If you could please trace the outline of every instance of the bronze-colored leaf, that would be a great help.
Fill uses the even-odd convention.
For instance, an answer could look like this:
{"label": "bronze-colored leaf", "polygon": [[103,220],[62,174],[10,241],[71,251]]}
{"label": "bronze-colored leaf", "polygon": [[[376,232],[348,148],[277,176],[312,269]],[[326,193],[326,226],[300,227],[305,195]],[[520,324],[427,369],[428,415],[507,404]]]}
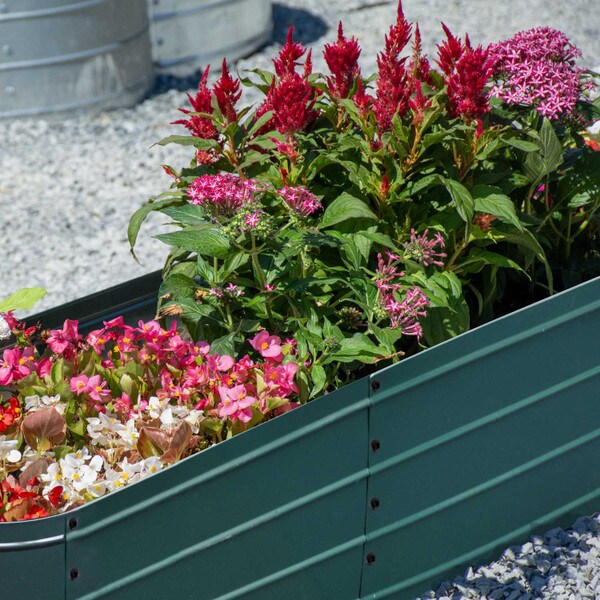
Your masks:
{"label": "bronze-colored leaf", "polygon": [[29,481],[33,478],[39,478],[43,474],[47,472],[48,467],[52,461],[46,457],[40,457],[35,460],[23,471],[19,477],[19,486],[25,487],[28,481]]}
{"label": "bronze-colored leaf", "polygon": [[191,426],[186,421],[182,421],[176,428],[171,431],[170,442],[169,448],[162,457],[162,461],[172,463],[177,462],[188,445],[192,436],[193,431]]}
{"label": "bronze-colored leaf", "polygon": [[141,427],[140,434],[137,443],[137,450],[144,459],[153,456],[162,456],[169,446],[169,436],[167,432],[153,427]]}
{"label": "bronze-colored leaf", "polygon": [[61,443],[65,437],[66,429],[66,422],[63,416],[54,408],[51,407],[30,413],[24,418],[21,426],[21,430],[28,445],[35,450],[39,452],[44,452]]}

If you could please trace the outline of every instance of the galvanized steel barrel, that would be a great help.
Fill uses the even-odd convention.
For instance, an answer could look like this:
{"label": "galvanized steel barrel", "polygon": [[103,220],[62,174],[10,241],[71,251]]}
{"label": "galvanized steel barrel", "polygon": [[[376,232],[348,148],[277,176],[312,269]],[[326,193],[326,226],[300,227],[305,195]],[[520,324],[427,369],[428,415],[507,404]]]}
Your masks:
{"label": "galvanized steel barrel", "polygon": [[210,63],[220,63],[221,58],[225,57],[230,61],[246,56],[270,40],[273,26],[271,0],[148,0],[153,26],[153,50],[156,66],[159,71],[181,76],[188,75]]}
{"label": "galvanized steel barrel", "polygon": [[146,0],[0,0],[0,117],[17,117],[53,113],[109,108],[132,105],[142,97],[153,83],[152,51]]}

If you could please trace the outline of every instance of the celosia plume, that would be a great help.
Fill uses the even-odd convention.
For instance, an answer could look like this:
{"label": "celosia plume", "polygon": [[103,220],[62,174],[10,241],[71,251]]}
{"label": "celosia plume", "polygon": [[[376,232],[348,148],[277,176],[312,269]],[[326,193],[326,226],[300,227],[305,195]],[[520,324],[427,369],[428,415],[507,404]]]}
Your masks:
{"label": "celosia plume", "polygon": [[218,105],[221,112],[229,123],[234,122],[237,117],[237,113],[235,107],[241,96],[240,85],[240,80],[231,78],[227,65],[226,59],[223,59],[221,76],[215,84],[213,88],[213,92],[217,100]]}
{"label": "celosia plume", "polygon": [[347,98],[356,78],[360,73],[358,62],[361,50],[356,39],[352,37],[349,41],[344,35],[341,20],[338,26],[338,37],[335,43],[324,45],[324,57],[331,73],[331,77],[327,77],[328,88],[331,94],[338,98]]}
{"label": "celosia plume", "polygon": [[399,2],[396,23],[392,25],[388,33],[385,37],[385,49],[377,56],[378,74],[376,92],[376,97],[373,103],[373,107],[380,134],[390,129],[393,117],[397,114],[403,116],[408,109],[411,90],[409,76],[405,67],[406,57],[399,56],[410,39],[412,25],[406,19],[403,13],[401,1]]}

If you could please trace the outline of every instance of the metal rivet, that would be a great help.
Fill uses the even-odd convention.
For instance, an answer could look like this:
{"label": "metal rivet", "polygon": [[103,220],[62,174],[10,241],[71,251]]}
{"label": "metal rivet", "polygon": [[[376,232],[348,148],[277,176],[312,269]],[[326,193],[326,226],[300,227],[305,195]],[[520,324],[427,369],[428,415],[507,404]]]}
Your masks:
{"label": "metal rivet", "polygon": [[374,554],[372,553],[368,553],[366,557],[366,561],[368,565],[372,565],[375,562],[376,558]]}
{"label": "metal rivet", "polygon": [[157,41],[157,45],[160,46],[164,45],[164,39],[162,38],[158,38]]}
{"label": "metal rivet", "polygon": [[379,450],[381,446],[380,441],[376,439],[374,439],[373,441],[372,439],[371,446],[372,450],[375,452]]}
{"label": "metal rivet", "polygon": [[15,87],[11,85],[9,85],[5,87],[5,90],[6,94],[11,95],[13,95],[16,91]]}
{"label": "metal rivet", "polygon": [[78,522],[77,518],[71,518],[69,521],[69,528],[72,530],[78,527]]}
{"label": "metal rivet", "polygon": [[373,380],[371,383],[371,387],[373,391],[376,391],[380,389],[381,385],[379,381],[377,380]]}
{"label": "metal rivet", "polygon": [[2,46],[2,50],[4,54],[9,56],[12,55],[12,48],[9,44],[5,44]]}
{"label": "metal rivet", "polygon": [[373,510],[375,510],[380,506],[380,502],[378,498],[376,497],[375,497],[371,499],[370,504],[370,505]]}
{"label": "metal rivet", "polygon": [[71,569],[71,570],[69,575],[71,580],[74,580],[78,578],[79,574],[78,569],[75,568]]}

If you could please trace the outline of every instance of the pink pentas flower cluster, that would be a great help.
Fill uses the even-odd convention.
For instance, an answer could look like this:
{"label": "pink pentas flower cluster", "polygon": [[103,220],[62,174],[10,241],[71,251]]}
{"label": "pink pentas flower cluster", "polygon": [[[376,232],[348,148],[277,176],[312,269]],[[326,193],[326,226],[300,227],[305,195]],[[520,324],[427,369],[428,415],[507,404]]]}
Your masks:
{"label": "pink pentas flower cluster", "polygon": [[405,258],[413,260],[426,267],[432,265],[441,267],[445,266],[443,260],[447,253],[438,251],[446,246],[443,237],[438,231],[432,238],[428,238],[429,230],[425,229],[421,235],[417,235],[414,229],[411,229],[411,239],[404,245],[405,254]]}
{"label": "pink pentas flower cluster", "polygon": [[291,187],[287,186],[277,191],[289,208],[302,217],[307,217],[320,210],[322,206],[319,200],[308,190],[302,187]]}
{"label": "pink pentas flower cluster", "polygon": [[264,187],[261,183],[253,179],[243,179],[236,175],[229,173],[214,174],[206,174],[194,180],[189,186],[188,193],[191,204],[199,205],[205,208],[214,216],[225,216],[229,217],[235,215],[241,208],[253,203],[258,193],[263,191]]}
{"label": "pink pentas flower cluster", "polygon": [[378,267],[375,280],[379,297],[379,304],[386,314],[390,321],[390,327],[401,330],[404,335],[409,335],[421,338],[423,334],[422,326],[419,321],[420,317],[426,316],[429,301],[423,291],[417,285],[405,291],[405,286],[398,282],[405,274],[398,270],[398,263],[402,258],[388,252],[385,260],[382,255],[378,253]]}
{"label": "pink pentas flower cluster", "polygon": [[469,119],[477,118],[490,110],[486,87],[492,73],[494,61],[489,51],[481,46],[473,47],[467,34],[464,42],[452,34],[446,25],[442,24],[447,39],[438,46],[438,63],[445,77],[450,115],[455,117],[459,116]]}
{"label": "pink pentas flower cluster", "polygon": [[541,114],[553,120],[573,113],[576,104],[585,86],[581,78],[582,70],[576,66],[576,59],[581,56],[580,50],[572,44],[563,32],[550,27],[540,27],[517,33],[508,40],[489,46],[494,62],[494,74],[495,84],[490,93],[509,104],[533,107]]}

